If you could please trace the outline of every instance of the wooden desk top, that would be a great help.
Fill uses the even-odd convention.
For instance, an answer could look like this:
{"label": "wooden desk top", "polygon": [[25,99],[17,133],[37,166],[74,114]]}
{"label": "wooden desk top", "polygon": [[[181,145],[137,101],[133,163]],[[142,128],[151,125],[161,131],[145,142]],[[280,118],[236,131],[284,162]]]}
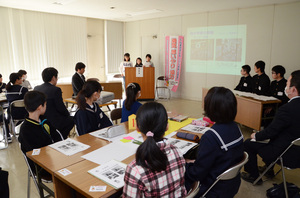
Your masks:
{"label": "wooden desk top", "polygon": [[41,148],[41,151],[39,155],[32,155],[32,151],[30,151],[26,153],[27,157],[43,168],[48,172],[52,174],[54,172],[71,165],[84,160],[86,159],[82,158],[81,157],[81,156],[86,154],[99,148],[107,144],[109,144],[109,142],[98,138],[96,138],[88,134],[87,134],[74,138],[75,140],[91,146],[88,149],[73,155],[69,156],[65,155],[58,151],[48,146]]}
{"label": "wooden desk top", "polygon": [[[99,108],[100,107],[111,105],[116,105],[117,103],[117,101],[112,101],[107,103],[101,104],[99,104]],[[63,101],[74,104],[77,104],[76,100],[72,98],[68,98]]]}

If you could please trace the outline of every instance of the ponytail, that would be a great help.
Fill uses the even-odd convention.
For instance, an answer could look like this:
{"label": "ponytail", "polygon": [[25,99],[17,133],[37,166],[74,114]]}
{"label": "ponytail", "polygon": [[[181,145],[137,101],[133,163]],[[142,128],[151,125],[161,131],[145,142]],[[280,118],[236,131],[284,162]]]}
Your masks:
{"label": "ponytail", "polygon": [[139,165],[143,167],[148,168],[152,171],[161,171],[166,170],[168,164],[169,164],[167,156],[162,150],[158,147],[157,142],[162,141],[167,127],[168,122],[168,118],[167,113],[163,105],[159,103],[154,102],[150,102],[145,104],[140,107],[137,113],[136,119],[137,121],[137,125],[140,131],[147,136],[146,140],[138,147],[136,154],[136,161],[137,165]]}
{"label": "ponytail", "polygon": [[89,80],[84,84],[82,89],[78,94],[75,100],[76,100],[77,104],[79,108],[80,109],[85,110],[86,108],[86,98],[90,98],[93,94],[95,92],[102,91],[102,88],[100,83],[94,80]]}
{"label": "ponytail", "polygon": [[126,99],[124,103],[125,107],[129,112],[131,108],[131,107],[136,100],[137,97],[136,97],[138,93],[141,89],[139,84],[137,83],[131,83],[127,86],[126,91]]}
{"label": "ponytail", "polygon": [[20,79],[22,76],[21,74],[17,73],[11,73],[9,77],[10,81],[7,83],[6,87],[5,87],[7,91],[9,91],[13,85],[14,85],[16,81]]}

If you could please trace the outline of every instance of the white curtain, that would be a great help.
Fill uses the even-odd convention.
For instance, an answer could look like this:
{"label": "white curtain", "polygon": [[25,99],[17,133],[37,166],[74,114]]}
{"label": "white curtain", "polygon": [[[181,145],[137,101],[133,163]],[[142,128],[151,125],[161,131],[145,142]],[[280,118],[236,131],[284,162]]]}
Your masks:
{"label": "white curtain", "polygon": [[124,52],[124,38],[123,40],[124,35],[123,26],[123,22],[110,21],[106,21],[105,24],[105,46],[106,64],[106,68],[107,74],[119,73],[119,68],[120,64],[123,60]]}
{"label": "white curtain", "polygon": [[73,75],[75,71],[75,64],[80,61],[86,63],[87,61],[87,47],[86,18],[61,15],[43,13],[0,7],[0,22],[1,26],[0,37],[0,72],[3,76],[3,81],[5,82],[9,80],[9,73],[16,72],[20,69],[26,69],[29,81],[41,81],[41,73],[44,68],[49,67],[55,67],[59,73],[59,78],[69,77]]}

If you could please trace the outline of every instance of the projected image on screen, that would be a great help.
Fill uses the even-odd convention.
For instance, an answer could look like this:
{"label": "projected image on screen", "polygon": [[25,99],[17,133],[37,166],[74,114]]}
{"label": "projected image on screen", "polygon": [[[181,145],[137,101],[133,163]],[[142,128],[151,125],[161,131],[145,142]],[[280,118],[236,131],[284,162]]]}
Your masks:
{"label": "projected image on screen", "polygon": [[213,60],[214,56],[214,40],[212,39],[209,40],[205,39],[194,39],[196,40],[191,40],[191,57],[190,55],[191,60]]}
{"label": "projected image on screen", "polygon": [[217,74],[224,74],[239,75],[241,66],[245,64],[246,44],[246,25],[236,25],[232,26],[219,26],[209,27],[189,28],[187,33],[186,46],[186,72],[214,73]]}

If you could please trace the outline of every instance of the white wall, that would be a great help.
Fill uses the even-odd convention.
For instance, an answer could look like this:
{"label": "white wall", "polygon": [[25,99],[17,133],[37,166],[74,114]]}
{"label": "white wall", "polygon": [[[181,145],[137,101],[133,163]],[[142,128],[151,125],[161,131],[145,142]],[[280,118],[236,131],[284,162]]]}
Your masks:
{"label": "white wall", "polygon": [[[125,23],[125,46],[126,52],[129,52],[133,61],[140,55],[145,60],[143,52],[153,48],[157,49],[158,57],[151,57],[156,67],[156,76],[160,75],[164,75],[164,48],[165,36],[170,35],[181,35],[185,36],[188,28],[195,27],[234,25],[244,24],[247,25],[247,35],[246,64],[248,64],[253,68],[254,63],[259,60],[265,61],[266,65],[265,73],[271,77],[271,69],[274,65],[281,64],[287,69],[286,79],[293,70],[300,69],[300,56],[298,55],[300,50],[300,28],[299,24],[300,12],[300,2],[294,3],[258,7],[243,9],[237,9],[214,12],[210,12],[148,20],[129,22]],[[195,100],[201,100],[202,95],[201,91],[201,87],[224,86],[232,89],[238,83],[240,76],[185,72],[185,54],[184,52],[181,79],[177,93],[172,93],[172,97],[177,97]],[[151,46],[143,46],[142,40],[146,37],[152,38],[153,35],[157,35],[158,42],[151,43]],[[254,76],[254,70],[250,73]]]}

